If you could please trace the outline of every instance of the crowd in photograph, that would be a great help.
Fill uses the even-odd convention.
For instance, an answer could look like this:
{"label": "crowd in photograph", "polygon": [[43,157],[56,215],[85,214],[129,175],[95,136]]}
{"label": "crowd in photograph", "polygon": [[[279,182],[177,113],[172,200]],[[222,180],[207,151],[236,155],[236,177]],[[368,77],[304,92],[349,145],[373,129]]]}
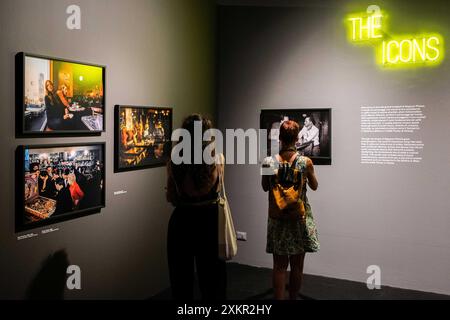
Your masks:
{"label": "crowd in photograph", "polygon": [[30,164],[30,175],[37,182],[38,192],[39,196],[56,201],[56,207],[53,215],[56,215],[78,210],[95,207],[101,204],[103,183],[102,164],[98,161],[87,161],[83,163],[74,163],[62,165],[60,164],[34,163]]}

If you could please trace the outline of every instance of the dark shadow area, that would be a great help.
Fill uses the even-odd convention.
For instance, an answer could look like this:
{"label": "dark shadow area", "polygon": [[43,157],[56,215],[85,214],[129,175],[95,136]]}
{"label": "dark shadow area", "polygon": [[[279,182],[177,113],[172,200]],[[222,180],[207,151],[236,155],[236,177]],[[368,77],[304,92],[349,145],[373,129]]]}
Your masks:
{"label": "dark shadow area", "polygon": [[67,254],[65,250],[61,250],[47,257],[39,271],[31,283],[26,294],[26,299],[31,300],[63,300],[67,274],[66,273],[69,263]]}
{"label": "dark shadow area", "polygon": [[[305,274],[304,278],[302,291],[297,300],[450,300],[450,296],[418,291],[382,286],[381,290],[369,290],[365,283]],[[227,276],[228,280],[227,295],[229,300],[273,300],[273,292],[271,288],[272,274],[272,270],[267,268],[261,268],[237,264],[238,263],[229,263],[227,266]],[[171,294],[169,288],[152,297],[151,300],[171,300]],[[195,299],[199,300],[199,296],[196,291]]]}

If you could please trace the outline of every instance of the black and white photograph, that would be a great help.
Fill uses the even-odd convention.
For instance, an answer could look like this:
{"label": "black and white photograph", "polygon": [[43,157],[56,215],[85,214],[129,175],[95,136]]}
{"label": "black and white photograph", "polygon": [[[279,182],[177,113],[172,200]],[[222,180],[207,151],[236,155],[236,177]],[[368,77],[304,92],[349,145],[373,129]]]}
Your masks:
{"label": "black and white photograph", "polygon": [[299,124],[300,130],[296,147],[299,153],[312,159],[314,164],[323,165],[330,165],[332,160],[331,153],[331,109],[262,109],[260,117],[260,129],[267,129],[267,144],[268,148],[267,156],[271,156],[271,145],[276,145],[279,140],[279,130],[283,122],[290,120],[297,122]]}

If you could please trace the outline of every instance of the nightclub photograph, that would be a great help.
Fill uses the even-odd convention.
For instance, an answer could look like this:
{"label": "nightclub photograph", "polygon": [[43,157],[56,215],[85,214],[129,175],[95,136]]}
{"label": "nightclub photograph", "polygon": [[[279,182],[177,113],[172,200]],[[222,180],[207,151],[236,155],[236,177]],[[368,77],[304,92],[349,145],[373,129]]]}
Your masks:
{"label": "nightclub photograph", "polygon": [[23,148],[24,170],[24,199],[23,224],[29,224],[63,215],[72,214],[89,209],[102,207],[104,203],[104,152],[102,143],[83,146],[51,147],[39,149],[28,147]]}
{"label": "nightclub photograph", "polygon": [[54,133],[67,133],[102,132],[104,128],[103,112],[104,108],[104,67],[68,62],[61,60],[42,58],[24,54],[24,64],[23,127],[23,134],[41,134],[46,135]]}
{"label": "nightclub photograph", "polygon": [[115,172],[135,170],[150,167],[165,165],[170,156],[171,146],[172,122],[172,109],[168,108],[146,107],[116,106],[116,139]]}

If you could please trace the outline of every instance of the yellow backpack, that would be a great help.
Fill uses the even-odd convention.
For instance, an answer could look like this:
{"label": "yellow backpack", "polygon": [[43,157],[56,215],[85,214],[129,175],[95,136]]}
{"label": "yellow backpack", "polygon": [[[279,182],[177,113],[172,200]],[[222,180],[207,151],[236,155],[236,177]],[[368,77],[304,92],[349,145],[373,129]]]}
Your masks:
{"label": "yellow backpack", "polygon": [[305,207],[303,193],[305,186],[305,181],[304,172],[296,167],[300,157],[297,153],[297,155],[291,166],[287,161],[278,161],[279,165],[278,169],[272,180],[271,189],[272,204],[269,212],[269,216],[274,219],[305,220]]}

